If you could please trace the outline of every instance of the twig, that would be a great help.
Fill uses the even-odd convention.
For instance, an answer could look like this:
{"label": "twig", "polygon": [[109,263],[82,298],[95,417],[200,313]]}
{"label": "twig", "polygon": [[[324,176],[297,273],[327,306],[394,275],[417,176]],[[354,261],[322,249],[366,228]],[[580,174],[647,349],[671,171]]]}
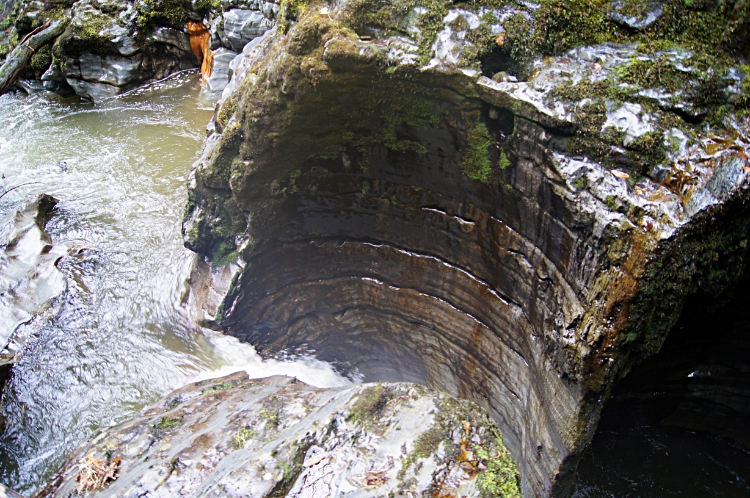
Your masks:
{"label": "twig", "polygon": [[0,199],[10,192],[21,187],[29,185],[37,184],[40,182],[29,182],[27,183],[21,184],[15,187],[11,188],[0,194]]}
{"label": "twig", "polygon": [[655,62],[657,66],[658,77],[659,79],[659,83],[663,85],[662,76],[661,58],[657,57],[651,39],[644,33],[644,37],[648,43]]}

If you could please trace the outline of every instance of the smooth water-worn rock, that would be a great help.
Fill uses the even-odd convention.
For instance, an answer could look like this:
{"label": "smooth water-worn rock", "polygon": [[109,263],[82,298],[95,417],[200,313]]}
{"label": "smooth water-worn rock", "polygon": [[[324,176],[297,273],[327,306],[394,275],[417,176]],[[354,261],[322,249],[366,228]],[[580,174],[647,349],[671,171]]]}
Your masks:
{"label": "smooth water-worn rock", "polygon": [[43,195],[34,200],[27,202],[22,209],[8,214],[0,223],[0,298],[0,364],[13,362],[25,342],[24,334],[19,335],[19,329],[50,308],[53,301],[65,291],[66,285],[65,279],[56,266],[56,261],[70,253],[70,248],[52,245],[49,235],[44,232],[44,226],[58,200],[47,195]]}
{"label": "smooth water-worn rock", "polygon": [[342,389],[316,389],[289,377],[277,376],[253,381],[244,372],[221,378],[189,385],[172,393],[131,422],[104,429],[77,448],[47,486],[33,496],[66,496],[85,488],[91,459],[116,468],[116,479],[86,496],[137,497],[213,496],[238,497],[294,496],[313,498],[398,495],[411,496],[498,496],[519,496],[516,467],[502,442],[501,434],[486,413],[473,404],[411,384],[368,384]]}
{"label": "smooth water-worn rock", "polygon": [[[91,100],[98,101],[132,89],[139,85],[164,78],[175,72],[202,66],[203,51],[195,53],[191,47],[188,20],[209,31],[212,50],[239,52],[251,41],[274,26],[279,6],[270,2],[232,2],[216,5],[204,2],[185,4],[166,2],[115,0],[107,2],[79,0],[50,5],[40,2],[20,2],[16,8],[4,8],[1,18],[4,24],[13,26],[12,30],[0,35],[0,58],[14,46],[14,41],[49,20],[63,19],[68,25],[64,33],[38,51],[33,57],[18,86],[26,92],[51,91],[66,95],[74,93]],[[219,56],[216,73],[210,81],[210,95],[218,97],[228,81],[226,70],[228,62]],[[205,73],[211,73],[210,57]],[[193,35],[203,31],[195,29]]]}
{"label": "smooth water-worn rock", "polygon": [[[656,353],[681,312],[685,296],[700,290],[719,296],[743,272],[748,235],[747,124],[735,117],[745,99],[744,72],[737,65],[715,74],[698,70],[695,54],[684,49],[646,50],[631,33],[614,38],[621,43],[582,44],[549,57],[527,58],[521,53],[533,30],[555,25],[533,24],[568,11],[542,6],[455,9],[446,4],[435,22],[435,5],[404,8],[398,1],[373,12],[364,2],[311,4],[297,19],[286,20],[288,32],[271,35],[235,64],[253,71],[236,72],[215,115],[206,148],[191,174],[189,204],[184,227],[186,245],[218,267],[232,263],[233,280],[222,303],[205,307],[200,317],[215,315],[216,326],[256,346],[265,355],[306,351],[371,380],[419,382],[478,402],[498,421],[509,449],[516,455],[525,496],[563,495],[613,384],[646,356]],[[207,272],[196,276],[193,288],[212,283]],[[490,41],[496,46],[478,60],[481,46]],[[660,17],[674,20],[676,3]]]}
{"label": "smooth water-worn rock", "polygon": [[[61,257],[83,258],[81,249],[52,244],[51,237],[43,230],[58,200],[44,193],[34,200],[27,201],[21,209],[11,212],[0,221],[0,301],[0,397],[11,372],[12,366],[20,359],[25,345],[31,335],[59,312],[62,297],[67,287],[66,279],[56,266]],[[4,424],[0,415],[0,433]]]}

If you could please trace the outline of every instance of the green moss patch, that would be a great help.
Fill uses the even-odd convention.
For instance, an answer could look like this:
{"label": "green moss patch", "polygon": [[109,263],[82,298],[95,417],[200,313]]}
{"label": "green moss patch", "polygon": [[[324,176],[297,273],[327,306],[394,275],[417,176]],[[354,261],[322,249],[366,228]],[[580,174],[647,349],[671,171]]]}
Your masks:
{"label": "green moss patch", "polygon": [[[487,413],[475,404],[468,401],[446,397],[440,404],[432,427],[415,440],[412,450],[402,462],[399,478],[403,478],[407,470],[421,459],[425,459],[435,454],[442,444],[446,460],[460,463],[466,471],[477,476],[477,484],[483,498],[495,497],[520,498],[520,475],[516,465],[504,445],[501,432]],[[460,436],[456,437],[456,431],[460,431]]]}
{"label": "green moss patch", "polygon": [[143,0],[136,3],[136,9],[138,13],[138,25],[145,29],[151,23],[156,23],[171,26],[182,31],[188,21],[187,10],[190,6],[188,0]]}
{"label": "green moss patch", "polygon": [[467,136],[467,147],[460,161],[460,166],[471,179],[485,183],[489,182],[491,171],[491,165],[489,151],[490,147],[493,145],[493,141],[485,124],[480,122],[470,129]]}
{"label": "green moss patch", "polygon": [[357,401],[352,408],[346,420],[355,422],[367,429],[373,427],[380,418],[388,402],[392,400],[395,396],[391,388],[381,385],[377,385],[362,390]]}

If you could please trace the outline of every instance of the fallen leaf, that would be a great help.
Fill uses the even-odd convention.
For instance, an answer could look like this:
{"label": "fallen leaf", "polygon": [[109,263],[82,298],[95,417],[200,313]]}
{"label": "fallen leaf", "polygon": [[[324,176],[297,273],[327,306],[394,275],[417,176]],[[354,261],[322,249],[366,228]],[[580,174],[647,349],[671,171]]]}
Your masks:
{"label": "fallen leaf", "polygon": [[466,420],[462,420],[462,424],[464,429],[467,433],[470,433],[471,431],[471,424]]}
{"label": "fallen leaf", "polygon": [[705,148],[707,153],[711,155],[712,155],[718,152],[727,148],[727,146],[723,143],[715,143],[711,144],[707,144]]}
{"label": "fallen leaf", "polygon": [[621,171],[617,170],[610,170],[610,171],[615,177],[620,178],[628,178],[631,176],[630,175]]}
{"label": "fallen leaf", "polygon": [[743,169],[745,173],[750,173],[750,167],[746,166],[743,166]]}

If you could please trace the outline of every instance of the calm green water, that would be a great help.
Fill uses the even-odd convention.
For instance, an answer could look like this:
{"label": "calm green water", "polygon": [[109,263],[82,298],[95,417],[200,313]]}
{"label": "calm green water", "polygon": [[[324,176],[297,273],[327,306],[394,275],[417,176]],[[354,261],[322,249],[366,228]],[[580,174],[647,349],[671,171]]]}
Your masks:
{"label": "calm green water", "polygon": [[[33,491],[81,440],[101,426],[122,422],[170,391],[198,378],[220,375],[243,368],[255,376],[289,373],[321,387],[346,383],[327,365],[308,360],[287,363],[261,362],[251,347],[191,327],[180,304],[192,254],[183,248],[180,228],[186,197],[187,175],[205,140],[205,126],[213,113],[213,104],[199,99],[199,79],[191,72],[101,104],[63,102],[50,96],[0,96],[0,172],[5,178],[0,181],[5,188],[31,183],[6,195],[0,202],[0,215],[20,206],[23,200],[45,192],[61,200],[47,228],[54,243],[90,248],[83,262],[67,261],[59,265],[69,283],[60,314],[31,339],[6,391],[3,410],[9,427],[0,442],[0,482],[27,494]],[[67,170],[55,165],[66,160]]]}

